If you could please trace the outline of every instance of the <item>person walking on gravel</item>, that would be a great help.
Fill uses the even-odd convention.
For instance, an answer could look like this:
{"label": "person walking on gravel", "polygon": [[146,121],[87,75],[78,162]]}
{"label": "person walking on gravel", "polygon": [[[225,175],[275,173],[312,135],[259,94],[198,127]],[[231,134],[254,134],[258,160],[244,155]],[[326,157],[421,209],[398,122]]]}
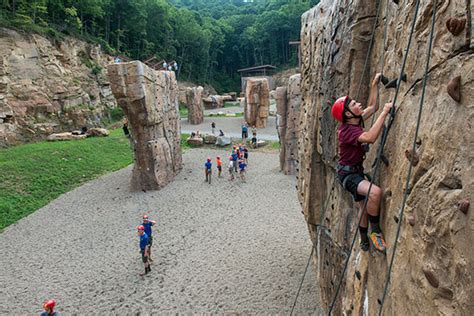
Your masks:
{"label": "person walking on gravel", "polygon": [[[363,163],[366,152],[363,145],[374,143],[379,136],[383,128],[385,119],[393,107],[392,103],[385,104],[382,112],[369,130],[365,132],[363,126],[363,121],[372,116],[377,110],[377,104],[376,100],[378,85],[381,75],[377,73],[372,82],[368,105],[364,110],[361,104],[347,96],[343,96],[336,100],[332,108],[332,116],[337,120],[342,123],[338,128],[337,132],[339,143],[339,161],[337,169],[337,177],[343,188],[351,193],[354,199],[359,205],[361,219],[359,229],[361,240],[361,249],[366,252],[369,248],[369,239],[378,251],[385,252],[386,246],[381,229],[379,225],[380,217],[380,205],[382,197],[382,189],[368,181],[364,173]],[[363,209],[366,197],[368,198],[366,209]],[[367,197],[370,185],[370,195]],[[368,227],[370,222],[370,232]]]}
{"label": "person walking on gravel", "polygon": [[144,216],[143,214],[143,221],[142,225],[144,226],[144,231],[145,233],[148,237],[148,258],[150,262],[154,262],[153,261],[151,257],[151,248],[153,243],[152,226],[156,225],[156,221],[151,220],[147,217],[149,216],[145,214]]}
{"label": "person walking on gravel", "polygon": [[54,308],[56,304],[55,300],[51,299],[50,300],[46,300],[43,304],[44,312],[39,316],[58,316],[60,315],[56,312],[54,312]]}
{"label": "person walking on gravel", "polygon": [[234,179],[234,163],[233,158],[231,155],[229,158],[229,168],[228,166],[229,174],[229,181],[233,181]]}
{"label": "person walking on gravel", "polygon": [[142,262],[144,263],[145,271],[144,273],[140,273],[140,277],[145,275],[151,271],[150,264],[148,259],[149,253],[149,240],[148,236],[144,231],[145,229],[143,225],[139,225],[137,228],[138,232],[138,236],[140,237],[139,245],[142,258]]}
{"label": "person walking on gravel", "polygon": [[240,177],[242,182],[246,182],[245,180],[246,166],[247,166],[244,160],[245,159],[240,159],[239,161]]}
{"label": "person walking on gravel", "polygon": [[233,164],[234,172],[237,173],[238,165],[238,153],[236,148],[234,145],[234,150],[233,150],[231,155],[233,162]]}
{"label": "person walking on gravel", "polygon": [[211,184],[212,166],[211,158],[209,157],[208,156],[206,163],[204,164],[205,168],[205,181]]}
{"label": "person walking on gravel", "polygon": [[216,157],[216,161],[218,172],[218,177],[221,178],[222,168],[222,162],[220,156],[218,156]]}
{"label": "person walking on gravel", "polygon": [[248,136],[248,126],[246,122],[244,121],[242,125],[241,124],[242,136],[242,140],[245,141],[247,140]]}

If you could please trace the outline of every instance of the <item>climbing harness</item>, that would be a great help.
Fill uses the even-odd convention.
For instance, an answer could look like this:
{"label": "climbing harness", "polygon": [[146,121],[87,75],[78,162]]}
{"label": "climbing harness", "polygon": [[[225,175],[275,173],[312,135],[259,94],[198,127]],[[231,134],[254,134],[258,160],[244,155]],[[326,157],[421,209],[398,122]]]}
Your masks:
{"label": "climbing harness", "polygon": [[[399,79],[397,81],[397,85],[392,107],[390,113],[389,123],[387,128],[383,130],[380,147],[379,146],[375,160],[375,166],[373,170],[372,178],[369,185],[368,192],[364,201],[364,205],[361,212],[365,212],[367,208],[368,198],[370,194],[373,185],[373,181],[376,177],[380,166],[381,157],[383,154],[383,149],[387,139],[390,128],[395,118],[396,113],[395,106],[399,92],[401,79],[404,73],[405,68],[408,55],[410,49],[416,21],[418,14],[420,4],[420,0],[417,0],[409,37],[402,64],[400,71]],[[328,315],[331,315],[332,311],[334,308],[337,298],[339,294],[341,285],[345,275],[354,246],[357,236],[358,231],[356,229],[350,248],[349,255],[346,260],[342,274],[337,286],[335,294],[331,303]],[[363,216],[359,216],[358,227],[360,224]],[[387,20],[384,22],[387,23]]]}
{"label": "climbing harness", "polygon": [[[388,271],[386,276],[384,289],[382,298],[379,301],[380,303],[378,316],[380,316],[382,312],[390,281],[390,278],[398,243],[406,202],[409,194],[410,180],[413,167],[413,163],[410,163],[406,179],[404,193],[401,210],[400,210],[398,218],[397,232],[393,246],[393,251],[390,262]],[[425,70],[423,79],[422,88],[416,127],[412,148],[412,152],[415,152],[417,145],[417,141],[421,119],[428,75],[431,56],[437,10],[437,0],[434,0],[430,36],[426,60]]]}

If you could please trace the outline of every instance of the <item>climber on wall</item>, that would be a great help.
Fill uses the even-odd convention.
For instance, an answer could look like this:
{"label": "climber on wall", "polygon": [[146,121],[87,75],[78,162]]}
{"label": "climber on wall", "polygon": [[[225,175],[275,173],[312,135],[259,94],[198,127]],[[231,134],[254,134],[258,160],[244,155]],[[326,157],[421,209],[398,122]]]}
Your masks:
{"label": "climber on wall", "polygon": [[[372,116],[378,109],[376,106],[376,100],[378,85],[381,74],[376,74],[372,82],[368,105],[364,110],[359,102],[350,99],[349,96],[343,96],[336,100],[332,108],[332,116],[337,120],[342,123],[338,128],[339,152],[339,163],[337,169],[337,177],[343,188],[350,192],[355,200],[359,205],[362,218],[360,222],[359,230],[361,238],[361,249],[366,252],[369,248],[369,238],[376,250],[385,251],[386,245],[379,225],[380,217],[380,212],[379,208],[382,196],[382,189],[373,184],[370,190],[365,213],[363,212],[364,202],[369,190],[370,182],[364,174],[363,163],[365,156],[364,144],[374,143],[382,131],[385,119],[393,106],[392,102],[385,104],[382,112],[373,125],[366,133],[364,130],[362,122]],[[370,233],[368,223],[370,221]]]}

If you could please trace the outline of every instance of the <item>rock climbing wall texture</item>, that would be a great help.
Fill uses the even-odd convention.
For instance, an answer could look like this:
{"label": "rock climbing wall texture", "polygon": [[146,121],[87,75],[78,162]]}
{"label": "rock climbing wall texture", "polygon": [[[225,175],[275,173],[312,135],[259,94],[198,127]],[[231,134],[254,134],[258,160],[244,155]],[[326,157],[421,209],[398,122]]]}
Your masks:
{"label": "rock climbing wall texture", "polygon": [[204,115],[202,97],[203,87],[200,86],[198,87],[187,88],[186,93],[186,102],[188,109],[188,123],[195,125],[202,123],[204,119]]}
{"label": "rock climbing wall texture", "polygon": [[246,101],[245,106],[245,119],[250,126],[254,125],[258,128],[265,128],[269,114],[269,108],[270,104],[269,93],[270,93],[268,80],[264,78],[248,78],[245,93],[245,97]]}
{"label": "rock climbing wall texture", "polygon": [[123,109],[129,121],[134,146],[135,162],[132,175],[131,186],[132,190],[155,190],[160,189],[173,180],[182,167],[182,159],[180,145],[180,128],[177,95],[178,88],[174,72],[162,71],[155,71],[138,61],[128,62],[129,63],[112,64],[107,67],[112,89],[118,103]]}
{"label": "rock climbing wall texture", "polygon": [[[473,1],[439,1],[431,62],[416,153],[410,153],[415,131],[430,30],[433,1],[421,1],[406,68],[407,82],[402,84],[397,102],[397,116],[391,129],[385,149],[389,165],[382,164],[376,181],[384,190],[381,208],[381,222],[388,248],[387,254],[361,252],[356,242],[333,314],[375,315],[378,311],[377,299],[381,298],[395,238],[399,211],[402,205],[405,183],[411,156],[418,160],[410,180],[410,187],[388,294],[383,311],[383,315],[474,315],[474,288],[472,284],[474,276],[474,218],[469,204],[474,194],[474,157],[472,123],[474,116],[474,40],[472,28]],[[330,114],[330,106],[337,97],[348,94],[355,99],[362,82],[358,100],[366,104],[371,78],[379,71],[384,60],[383,74],[391,79],[398,76],[407,44],[410,28],[415,12],[415,1],[381,1],[382,8],[366,75],[363,70],[377,8],[377,1],[348,0],[336,1],[324,0],[302,16],[301,47],[302,51],[301,86],[302,102],[299,120],[298,151],[299,168],[297,176],[298,194],[316,250],[313,262],[318,275],[322,298],[327,308],[333,298],[357,224],[355,205],[350,197],[334,179],[337,156],[336,124]],[[378,147],[378,143],[372,145],[365,162],[365,171],[372,172],[371,167]],[[386,89],[380,88],[380,104],[393,100],[395,89]],[[388,24],[388,33],[385,50],[383,39],[385,20]],[[316,228],[321,223],[325,228]]]}
{"label": "rock climbing wall texture", "polygon": [[300,85],[301,77],[299,73],[290,77],[289,80],[288,87],[277,87],[275,94],[275,98],[277,105],[277,113],[279,116],[279,125],[278,127],[281,144],[280,149],[280,169],[287,175],[293,175],[296,173],[297,163],[297,145],[299,126],[299,113],[301,101],[301,94]]}

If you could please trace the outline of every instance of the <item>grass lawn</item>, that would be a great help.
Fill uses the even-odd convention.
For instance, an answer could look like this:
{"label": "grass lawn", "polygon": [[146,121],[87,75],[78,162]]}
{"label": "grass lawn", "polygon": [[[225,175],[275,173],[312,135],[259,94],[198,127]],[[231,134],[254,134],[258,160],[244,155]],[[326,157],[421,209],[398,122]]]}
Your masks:
{"label": "grass lawn", "polygon": [[95,137],[82,140],[58,142],[44,142],[22,145],[6,149],[0,150],[0,170],[4,171],[0,180],[0,231],[6,227],[47,204],[52,200],[87,181],[98,177],[109,172],[118,170],[132,163],[133,159],[130,147],[129,140],[124,137],[121,129],[111,130],[111,136],[103,138]]}

